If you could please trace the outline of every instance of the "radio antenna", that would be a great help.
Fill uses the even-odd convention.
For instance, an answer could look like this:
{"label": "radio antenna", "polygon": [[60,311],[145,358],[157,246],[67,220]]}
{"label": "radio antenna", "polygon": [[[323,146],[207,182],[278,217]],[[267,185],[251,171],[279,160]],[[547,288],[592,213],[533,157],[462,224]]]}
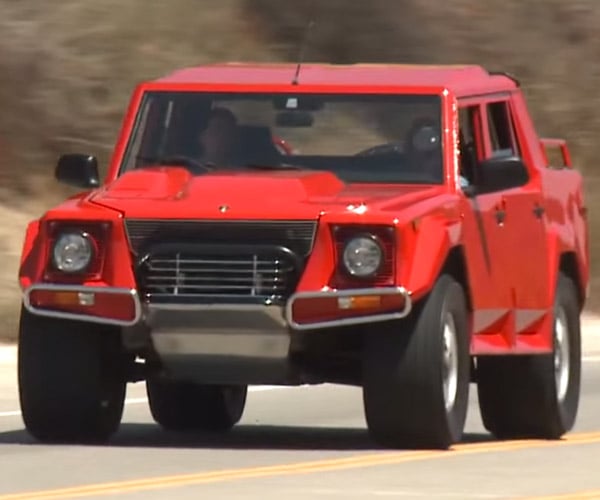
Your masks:
{"label": "radio antenna", "polygon": [[292,85],[298,85],[299,74],[300,72],[301,66],[303,62],[309,38],[311,31],[315,23],[314,19],[311,18],[306,28],[303,41],[300,48],[298,61],[294,77],[292,81]]}

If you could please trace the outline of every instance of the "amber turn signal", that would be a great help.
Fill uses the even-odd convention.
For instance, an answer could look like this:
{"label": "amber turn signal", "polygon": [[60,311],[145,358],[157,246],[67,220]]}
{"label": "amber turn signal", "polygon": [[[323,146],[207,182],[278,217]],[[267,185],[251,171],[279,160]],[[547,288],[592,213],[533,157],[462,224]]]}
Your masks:
{"label": "amber turn signal", "polygon": [[354,309],[366,309],[377,308],[381,306],[381,296],[375,295],[367,295],[363,296],[338,297],[338,308],[343,310]]}

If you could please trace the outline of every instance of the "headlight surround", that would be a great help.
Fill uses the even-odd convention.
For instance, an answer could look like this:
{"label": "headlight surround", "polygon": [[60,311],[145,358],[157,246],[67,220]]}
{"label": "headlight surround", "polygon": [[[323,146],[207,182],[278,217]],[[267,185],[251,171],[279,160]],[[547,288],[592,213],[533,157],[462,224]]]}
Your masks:
{"label": "headlight surround", "polygon": [[348,240],[344,247],[342,258],[344,270],[351,276],[358,278],[369,278],[375,276],[382,266],[384,259],[384,250],[382,245],[374,235],[359,235]]}
{"label": "headlight surround", "polygon": [[91,263],[94,257],[95,246],[93,241],[89,234],[84,232],[65,232],[56,238],[52,251],[52,260],[55,268],[61,272],[70,273],[77,273],[85,271]]}

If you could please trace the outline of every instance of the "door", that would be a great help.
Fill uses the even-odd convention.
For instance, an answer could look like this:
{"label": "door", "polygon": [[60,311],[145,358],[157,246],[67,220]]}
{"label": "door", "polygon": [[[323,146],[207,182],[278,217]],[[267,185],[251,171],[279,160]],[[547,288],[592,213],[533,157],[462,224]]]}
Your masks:
{"label": "door", "polygon": [[504,247],[508,260],[507,275],[510,279],[509,286],[515,314],[515,333],[533,333],[537,328],[536,323],[543,318],[549,307],[548,301],[549,295],[547,245],[543,201],[539,182],[532,174],[533,170],[531,165],[527,165],[523,149],[518,137],[516,122],[510,104],[510,99],[505,99],[485,103],[489,137],[489,148],[487,156],[492,157],[513,156],[521,159],[530,173],[530,180],[527,184],[503,190],[500,203],[504,211]]}
{"label": "door", "polygon": [[[472,196],[465,196],[464,201],[463,237],[473,308],[473,334],[490,333],[482,338],[473,339],[479,346],[483,341],[483,346],[478,349],[490,350],[505,349],[512,341],[512,331],[504,325],[512,310],[511,285],[509,275],[511,262],[510,253],[507,249],[507,222],[503,218],[503,212],[506,208],[502,192],[498,191]],[[459,105],[459,143],[461,184],[477,185],[479,163],[485,158],[488,140],[485,128],[486,121],[482,115],[484,108],[480,103]]]}

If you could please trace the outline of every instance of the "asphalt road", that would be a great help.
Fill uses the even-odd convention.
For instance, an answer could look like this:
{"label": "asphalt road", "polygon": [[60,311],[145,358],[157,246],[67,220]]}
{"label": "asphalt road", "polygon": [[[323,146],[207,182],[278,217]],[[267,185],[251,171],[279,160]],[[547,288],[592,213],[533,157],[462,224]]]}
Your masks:
{"label": "asphalt road", "polygon": [[162,431],[150,419],[142,383],[130,386],[124,420],[120,431],[109,446],[46,446],[37,444],[25,433],[18,409],[13,351],[0,348],[0,500],[84,498],[183,499],[211,498],[312,499],[394,498],[411,499],[588,498],[600,498],[600,342],[592,346],[589,341],[585,356],[582,400],[576,429],[562,441],[494,441],[482,429],[473,388],[465,441],[448,452],[383,451],[368,440],[359,389],[336,386],[289,388],[256,388],[250,394],[243,420],[233,433],[223,438],[173,434]]}

